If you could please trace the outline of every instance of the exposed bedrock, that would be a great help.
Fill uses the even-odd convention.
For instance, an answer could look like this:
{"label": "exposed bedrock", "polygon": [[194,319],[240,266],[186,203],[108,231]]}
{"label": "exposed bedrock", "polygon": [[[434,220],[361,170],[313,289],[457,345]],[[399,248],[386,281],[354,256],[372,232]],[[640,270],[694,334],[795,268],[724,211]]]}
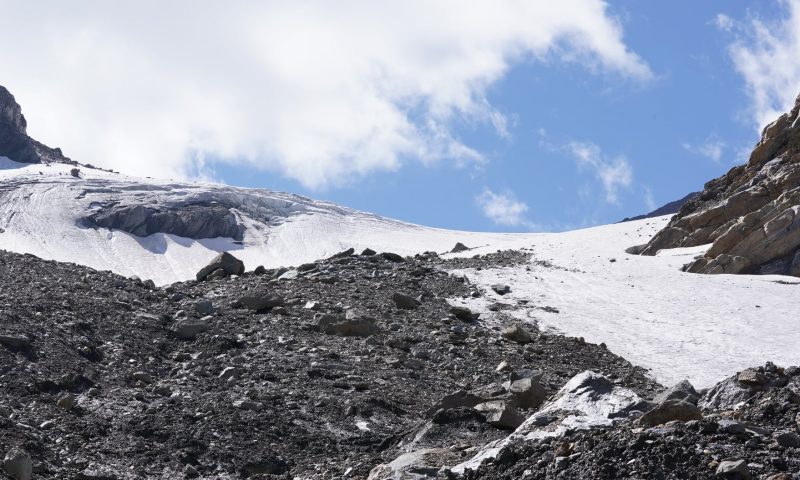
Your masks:
{"label": "exposed bedrock", "polygon": [[778,274],[800,276],[800,96],[794,108],[766,127],[747,164],[735,167],[724,175],[707,183],[703,191],[684,205],[673,219],[641,250],[643,255],[655,255],[660,249],[713,244],[705,255],[685,267],[687,271],[698,273],[733,273]]}
{"label": "exposed bedrock", "polygon": [[88,226],[119,230],[143,237],[156,233],[165,233],[195,239],[224,237],[242,241],[244,228],[238,221],[236,216],[228,206],[215,203],[195,203],[183,205],[157,206],[135,205],[119,205],[107,206],[83,219]]}

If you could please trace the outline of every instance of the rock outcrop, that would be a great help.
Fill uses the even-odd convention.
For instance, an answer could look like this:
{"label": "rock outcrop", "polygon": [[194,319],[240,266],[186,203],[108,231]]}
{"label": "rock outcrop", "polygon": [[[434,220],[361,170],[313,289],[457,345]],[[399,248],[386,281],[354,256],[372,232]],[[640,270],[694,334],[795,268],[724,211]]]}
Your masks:
{"label": "rock outcrop", "polygon": [[243,240],[244,226],[240,224],[235,214],[230,207],[219,203],[205,202],[154,206],[142,205],[110,205],[84,218],[84,223],[90,227],[100,227],[124,231],[142,237],[157,233],[165,233],[193,239],[215,238],[219,237],[232,238],[239,241]]}
{"label": "rock outcrop", "polygon": [[697,273],[718,273],[779,274],[800,276],[800,96],[794,108],[766,127],[747,164],[733,168],[726,174],[707,183],[704,190],[685,204],[667,226],[641,249],[643,255],[655,255],[660,249],[713,244],[704,255],[685,267],[686,271]]}
{"label": "rock outcrop", "polygon": [[20,106],[16,101],[14,96],[4,87],[0,85],[0,156],[22,163],[37,163],[55,161],[70,163],[75,163],[63,156],[60,149],[53,149],[29,137],[27,133],[27,123]]}

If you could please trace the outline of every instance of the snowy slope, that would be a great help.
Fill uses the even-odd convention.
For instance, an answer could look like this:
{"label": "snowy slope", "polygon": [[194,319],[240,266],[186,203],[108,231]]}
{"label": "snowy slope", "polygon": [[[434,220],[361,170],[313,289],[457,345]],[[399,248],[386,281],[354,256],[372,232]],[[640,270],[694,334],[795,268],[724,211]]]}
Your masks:
{"label": "snowy slope", "polygon": [[[534,255],[530,266],[462,272],[487,291],[485,297],[468,301],[490,321],[495,317],[484,308],[494,300],[514,304],[517,318],[594,342],[605,342],[609,349],[635,363],[652,369],[653,375],[664,384],[687,378],[700,387],[707,386],[741,369],[771,360],[779,364],[800,364],[800,320],[797,296],[799,279],[764,276],[693,275],[681,272],[680,267],[704,249],[669,251],[652,258],[625,254],[625,248],[645,243],[668,222],[668,216],[557,234],[493,234],[450,231],[417,226],[289,194],[208,184],[190,184],[136,178],[83,168],[80,180],[69,175],[70,165],[23,165],[0,158],[0,248],[151,279],[160,284],[189,279],[219,251],[228,250],[244,261],[247,268],[299,265],[353,247],[412,254],[428,250],[446,252],[458,241],[476,249],[458,255],[467,256],[510,248],[530,248]],[[247,226],[242,243],[226,238],[195,240],[160,233],[141,238],[123,232],[81,227],[77,220],[110,197],[125,202],[162,202],[170,198],[222,198],[235,205],[241,222]],[[513,291],[501,298],[487,287],[494,283],[507,283]],[[557,308],[559,313],[544,311],[545,306]]]}

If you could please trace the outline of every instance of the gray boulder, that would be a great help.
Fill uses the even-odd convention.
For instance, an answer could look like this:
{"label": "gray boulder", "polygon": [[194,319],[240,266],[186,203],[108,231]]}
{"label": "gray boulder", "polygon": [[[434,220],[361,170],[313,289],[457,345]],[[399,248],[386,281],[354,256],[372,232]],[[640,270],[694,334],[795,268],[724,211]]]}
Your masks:
{"label": "gray boulder", "polygon": [[392,300],[397,307],[403,309],[415,309],[420,306],[420,301],[413,297],[409,295],[397,292],[392,295]]}
{"label": "gray boulder", "polygon": [[29,454],[24,450],[17,448],[13,448],[7,452],[4,458],[3,465],[4,470],[8,476],[15,480],[30,480],[32,477],[32,460]]}
{"label": "gray boulder", "polygon": [[662,403],[668,400],[682,400],[696,405],[700,396],[688,380],[684,380],[668,388],[654,397],[654,402],[658,404]]}
{"label": "gray boulder", "polygon": [[282,297],[274,293],[268,292],[258,292],[252,294],[246,295],[239,298],[237,303],[242,306],[250,310],[257,311],[265,310],[284,305],[285,301]]}
{"label": "gray boulder", "polygon": [[213,259],[208,265],[204,267],[197,273],[196,278],[199,281],[205,280],[211,273],[220,270],[227,276],[234,275],[240,275],[244,273],[245,269],[243,262],[227,252],[222,252]]}
{"label": "gray boulder", "polygon": [[670,399],[660,404],[645,413],[639,418],[638,422],[643,425],[648,426],[656,426],[675,420],[684,422],[692,420],[699,420],[703,418],[700,409],[695,405],[684,400]]}
{"label": "gray boulder", "polygon": [[743,460],[730,460],[726,461],[722,461],[719,465],[715,473],[717,477],[732,480],[749,480],[751,476],[747,463]]}

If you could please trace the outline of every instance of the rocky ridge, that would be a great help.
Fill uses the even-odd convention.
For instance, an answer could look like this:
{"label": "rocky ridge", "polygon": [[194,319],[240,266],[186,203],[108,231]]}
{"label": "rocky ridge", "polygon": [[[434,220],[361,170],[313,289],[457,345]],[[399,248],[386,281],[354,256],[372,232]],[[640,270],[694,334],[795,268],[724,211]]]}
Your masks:
{"label": "rocky ridge", "polygon": [[63,155],[59,148],[53,149],[29,137],[27,133],[27,122],[19,105],[12,94],[4,87],[0,85],[0,155],[21,163],[35,163],[52,162],[75,163]]}
{"label": "rocky ridge", "polygon": [[654,255],[661,249],[713,244],[704,255],[685,267],[687,271],[697,273],[725,273],[778,274],[800,276],[800,96],[794,108],[766,127],[747,164],[735,167],[726,174],[707,183],[703,191],[684,205],[670,223],[647,244],[638,249],[641,254]]}

